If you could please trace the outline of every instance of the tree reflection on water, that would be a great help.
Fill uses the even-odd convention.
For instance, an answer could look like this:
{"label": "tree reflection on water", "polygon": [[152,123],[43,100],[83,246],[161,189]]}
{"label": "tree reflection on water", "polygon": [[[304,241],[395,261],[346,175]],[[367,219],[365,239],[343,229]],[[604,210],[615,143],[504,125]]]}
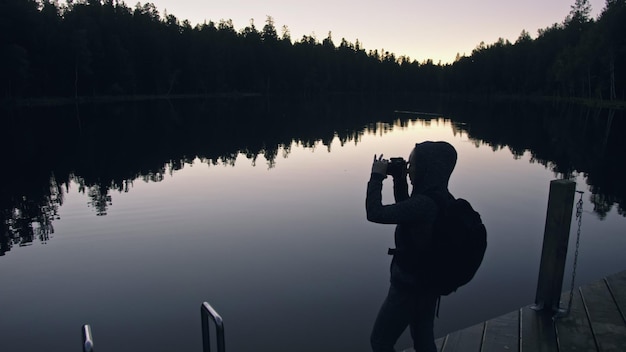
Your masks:
{"label": "tree reflection on water", "polygon": [[[2,228],[0,235],[0,256],[15,246],[28,246],[37,240],[46,243],[54,233],[53,221],[58,218],[58,210],[71,183],[79,184],[79,192],[88,195],[89,204],[97,216],[104,216],[113,204],[112,191],[129,192],[135,180],[160,183],[164,177],[196,159],[211,165],[234,165],[238,155],[245,155],[254,165],[261,154],[270,168],[274,167],[277,156],[288,157],[292,141],[309,149],[319,142],[328,147],[336,137],[341,144],[358,143],[364,134],[385,133],[416,119],[437,119],[439,115],[451,119],[454,131],[464,133],[477,145],[486,144],[495,149],[508,148],[517,158],[529,151],[533,160],[563,177],[570,177],[575,173],[583,173],[592,192],[590,199],[598,216],[603,219],[616,204],[619,215],[626,215],[626,191],[621,180],[623,172],[622,159],[626,146],[616,131],[623,130],[623,113],[571,105],[511,104],[443,103],[437,98],[428,103],[396,99],[373,99],[360,97],[355,99],[302,101],[295,100],[269,101],[265,99],[184,101],[81,106],[79,118],[74,107],[36,108],[11,111],[3,123],[6,137],[1,143],[5,170],[0,181],[0,213]],[[434,111],[436,116],[405,113],[407,111]]]}

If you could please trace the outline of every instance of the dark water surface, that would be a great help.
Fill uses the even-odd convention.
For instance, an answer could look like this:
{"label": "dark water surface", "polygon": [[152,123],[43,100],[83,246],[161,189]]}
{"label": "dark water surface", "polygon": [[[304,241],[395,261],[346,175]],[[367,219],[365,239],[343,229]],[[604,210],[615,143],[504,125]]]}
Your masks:
{"label": "dark water surface", "polygon": [[[565,177],[575,179],[584,203],[576,284],[583,284],[626,269],[626,227],[623,176],[623,114],[569,107],[523,108],[504,106],[423,106],[416,103],[340,106],[319,104],[271,105],[243,100],[233,104],[185,102],[174,104],[85,107],[52,113],[42,109],[30,114],[12,113],[11,138],[4,142],[5,162],[2,179],[4,230],[0,260],[0,351],[80,350],[80,326],[91,324],[97,351],[201,351],[200,304],[208,300],[225,319],[227,351],[367,351],[371,325],[388,288],[388,248],[393,246],[393,226],[372,224],[365,220],[365,190],[374,154],[407,157],[415,141],[444,140],[454,145],[460,158],[449,185],[454,195],[469,199],[481,214],[488,230],[488,249],[481,269],[471,283],[442,300],[436,336],[512,311],[534,301],[550,180]],[[564,290],[569,288],[577,226],[573,218]],[[384,182],[384,202],[392,202],[391,179]],[[438,112],[434,115],[397,113],[393,110]],[[405,334],[397,347],[408,348],[411,342]]]}

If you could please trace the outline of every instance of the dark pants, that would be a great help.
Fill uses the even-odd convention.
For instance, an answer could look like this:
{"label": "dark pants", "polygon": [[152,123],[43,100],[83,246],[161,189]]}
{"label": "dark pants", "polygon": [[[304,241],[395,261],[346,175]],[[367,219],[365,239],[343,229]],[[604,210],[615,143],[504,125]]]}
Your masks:
{"label": "dark pants", "polygon": [[373,327],[370,339],[372,350],[376,352],[395,352],[394,345],[408,325],[416,352],[437,352],[434,340],[434,317],[438,296],[428,293],[399,289],[392,284],[386,298],[381,307]]}

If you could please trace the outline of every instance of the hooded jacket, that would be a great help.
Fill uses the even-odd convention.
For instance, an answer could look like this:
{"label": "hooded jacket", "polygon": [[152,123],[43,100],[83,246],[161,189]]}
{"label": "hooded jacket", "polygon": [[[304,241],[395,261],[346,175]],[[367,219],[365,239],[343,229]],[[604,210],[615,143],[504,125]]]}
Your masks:
{"label": "hooded jacket", "polygon": [[452,198],[448,190],[448,182],[456,164],[457,154],[453,146],[446,142],[428,141],[416,144],[409,159],[413,188],[409,197],[408,190],[408,185],[405,177],[394,177],[394,192],[395,204],[382,205],[382,182],[387,176],[372,172],[367,188],[366,203],[367,219],[372,222],[383,224],[396,224],[394,258],[391,265],[391,280],[395,285],[412,287],[423,284],[422,280],[425,276],[424,271],[428,271],[427,255],[433,234],[433,227],[437,214],[437,205],[434,199],[441,199]]}

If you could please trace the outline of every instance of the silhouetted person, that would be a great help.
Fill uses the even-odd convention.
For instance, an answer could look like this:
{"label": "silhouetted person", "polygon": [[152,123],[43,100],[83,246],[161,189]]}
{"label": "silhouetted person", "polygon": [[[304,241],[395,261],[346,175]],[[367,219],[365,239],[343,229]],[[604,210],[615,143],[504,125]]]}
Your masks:
{"label": "silhouetted person", "polygon": [[[389,251],[393,256],[390,271],[391,276],[388,294],[381,307],[373,327],[370,340],[373,351],[394,351],[395,344],[408,325],[416,352],[436,352],[433,329],[435,311],[439,295],[428,287],[427,273],[429,266],[421,253],[427,253],[433,237],[433,227],[437,214],[437,205],[431,197],[446,199],[453,198],[448,189],[448,182],[456,163],[457,154],[453,146],[446,142],[434,142],[428,141],[416,144],[408,159],[408,165],[387,160],[374,156],[371,175],[367,189],[366,205],[367,219],[372,222],[384,224],[397,224],[395,231],[395,249]],[[389,173],[393,178],[395,204],[382,205],[382,183]],[[412,185],[412,193],[408,194],[407,173]]]}

